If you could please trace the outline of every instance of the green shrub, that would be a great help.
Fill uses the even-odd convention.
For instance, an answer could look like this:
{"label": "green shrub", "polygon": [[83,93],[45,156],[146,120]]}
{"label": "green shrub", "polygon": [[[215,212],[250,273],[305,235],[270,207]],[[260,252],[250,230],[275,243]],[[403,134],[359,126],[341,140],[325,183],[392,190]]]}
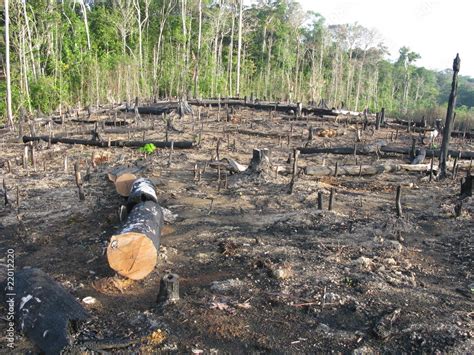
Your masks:
{"label": "green shrub", "polygon": [[143,153],[151,154],[152,153],[156,150],[156,146],[155,145],[151,143],[148,143],[143,146],[139,148],[139,151]]}

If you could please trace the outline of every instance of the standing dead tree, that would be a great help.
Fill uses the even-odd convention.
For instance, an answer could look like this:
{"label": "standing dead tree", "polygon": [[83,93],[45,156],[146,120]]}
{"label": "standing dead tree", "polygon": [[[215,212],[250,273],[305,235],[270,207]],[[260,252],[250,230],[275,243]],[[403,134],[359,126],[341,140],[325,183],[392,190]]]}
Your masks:
{"label": "standing dead tree", "polygon": [[456,102],[457,91],[458,81],[458,75],[460,68],[460,59],[458,53],[453,62],[453,73],[452,86],[448,104],[445,127],[444,128],[443,136],[440,154],[440,169],[439,178],[445,178],[447,171],[447,162],[449,146],[449,143],[454,122],[454,113]]}

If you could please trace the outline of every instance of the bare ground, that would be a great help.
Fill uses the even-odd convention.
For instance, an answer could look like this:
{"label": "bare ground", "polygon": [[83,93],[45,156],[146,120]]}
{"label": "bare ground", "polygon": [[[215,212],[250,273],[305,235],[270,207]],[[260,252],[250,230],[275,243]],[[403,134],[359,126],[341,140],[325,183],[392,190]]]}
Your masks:
{"label": "bare ground", "polygon": [[[204,167],[214,153],[217,139],[223,139],[220,155],[248,164],[253,148],[272,148],[275,161],[284,166],[291,148],[305,144],[309,126],[338,128],[347,134],[336,138],[315,138],[311,145],[353,145],[356,128],[332,122],[296,122],[290,148],[284,140],[223,133],[223,128],[238,127],[263,131],[289,132],[291,123],[276,116],[270,121],[266,112],[239,110],[235,117],[246,119],[245,123],[233,124],[216,121],[216,109],[211,109],[204,125],[201,149],[174,151],[168,167],[169,150],[158,150],[147,158],[136,150],[125,148],[97,148],[57,144],[48,150],[46,143],[39,143],[37,171],[14,164],[12,173],[2,172],[8,188],[12,208],[0,209],[0,249],[2,258],[9,247],[15,250],[17,269],[27,266],[38,267],[50,274],[80,300],[89,295],[99,302],[89,307],[92,319],[81,326],[76,338],[78,343],[93,339],[131,339],[136,341],[124,349],[145,352],[157,350],[184,352],[202,350],[206,353],[289,352],[427,352],[469,353],[473,351],[473,226],[474,204],[472,198],[464,199],[461,216],[455,217],[454,208],[458,202],[459,180],[428,183],[426,174],[400,172],[367,177],[299,177],[292,195],[287,194],[290,176],[260,177],[237,174],[228,177],[228,188],[218,189],[216,170],[207,167],[200,181],[194,181],[194,164]],[[105,252],[109,237],[119,225],[117,210],[123,202],[105,175],[111,167],[125,163],[146,166],[143,175],[155,179],[161,204],[179,216],[163,236],[159,265],[150,276],[121,290],[99,291],[92,282],[114,275],[107,263]],[[80,161],[84,173],[93,150],[109,153],[96,170],[92,169],[85,182],[86,201],[79,202],[72,172],[63,173],[64,156],[68,154],[69,162]],[[162,310],[155,307],[160,278],[167,269],[180,275],[181,301]],[[336,164],[354,164],[354,156],[301,156],[299,165]],[[20,159],[24,147],[11,135],[2,136],[1,152],[4,159]],[[193,133],[191,116],[173,124],[186,133],[171,133],[170,140],[196,139],[200,124],[196,124]],[[325,209],[331,187],[337,190],[334,211],[317,210],[317,191],[325,192]],[[397,218],[394,210],[395,188],[401,184],[404,218]],[[393,130],[386,128],[363,137],[369,142],[388,138]],[[17,351],[25,352],[35,347],[19,334],[16,341]],[[164,123],[157,118],[155,130],[147,138],[164,139]],[[396,145],[408,146],[412,138],[401,129]],[[1,350],[5,343],[6,322],[0,320]],[[472,151],[473,143],[455,140],[454,145]],[[402,163],[405,156],[386,156],[379,159]],[[374,163],[377,157],[358,157],[359,162]],[[158,329],[165,336],[153,342],[152,336]],[[20,205],[16,206],[16,187],[19,191]]]}

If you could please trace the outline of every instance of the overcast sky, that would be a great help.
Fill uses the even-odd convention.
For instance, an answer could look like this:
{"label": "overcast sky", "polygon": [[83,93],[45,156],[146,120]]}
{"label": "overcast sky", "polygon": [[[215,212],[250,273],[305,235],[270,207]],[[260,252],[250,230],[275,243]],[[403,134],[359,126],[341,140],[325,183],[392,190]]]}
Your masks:
{"label": "overcast sky", "polygon": [[460,74],[474,76],[474,0],[298,0],[304,9],[318,12],[326,18],[326,24],[336,24],[357,22],[365,27],[377,29],[381,35],[393,58],[398,57],[398,49],[404,45],[421,55],[421,59],[415,64],[432,69],[440,69],[451,68],[454,57],[459,52],[461,60],[461,69]]}

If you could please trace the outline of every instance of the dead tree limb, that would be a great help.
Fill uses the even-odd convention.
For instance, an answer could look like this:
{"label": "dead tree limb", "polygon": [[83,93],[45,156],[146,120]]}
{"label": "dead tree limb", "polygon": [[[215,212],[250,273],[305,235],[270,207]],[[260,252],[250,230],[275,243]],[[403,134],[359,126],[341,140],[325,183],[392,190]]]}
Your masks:
{"label": "dead tree limb", "polygon": [[449,143],[454,123],[454,113],[456,102],[457,91],[458,83],[458,75],[460,68],[460,61],[459,54],[457,54],[453,62],[453,71],[452,86],[448,104],[446,119],[443,135],[441,149],[439,154],[440,168],[439,178],[445,178],[447,173],[447,162],[449,151]]}
{"label": "dead tree limb", "polygon": [[[69,138],[63,138],[44,136],[31,137],[29,136],[23,136],[23,142],[26,143],[32,141],[39,141],[41,140],[47,142],[50,138],[52,144],[60,143],[69,144],[75,144],[91,146],[102,147],[106,148],[110,146],[115,147],[140,147],[144,145],[149,143],[154,145],[158,148],[167,148],[171,147],[172,142],[167,142],[150,140],[140,141],[116,140],[108,142]],[[174,148],[179,149],[190,149],[194,148],[193,142],[189,141],[174,141]]]}

